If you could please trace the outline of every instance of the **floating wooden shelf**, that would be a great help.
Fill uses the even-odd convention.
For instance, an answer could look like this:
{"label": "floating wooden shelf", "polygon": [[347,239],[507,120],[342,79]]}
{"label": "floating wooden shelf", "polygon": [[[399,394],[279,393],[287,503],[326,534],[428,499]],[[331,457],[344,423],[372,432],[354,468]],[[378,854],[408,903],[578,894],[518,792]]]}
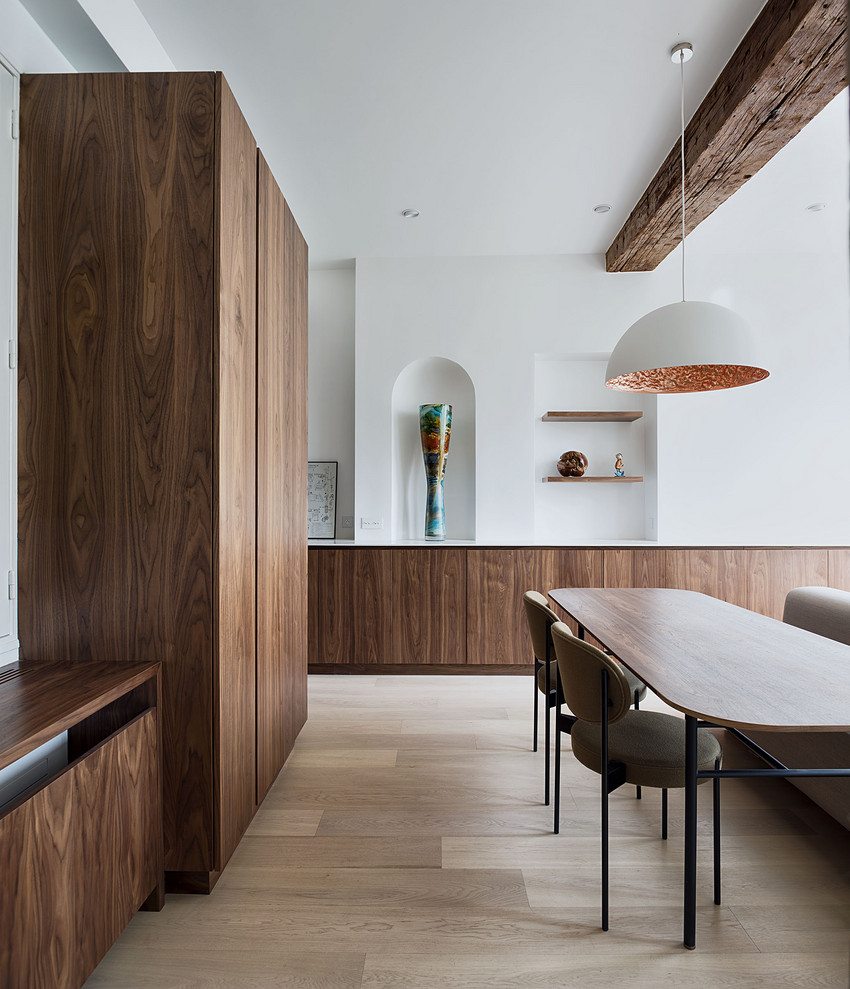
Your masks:
{"label": "floating wooden shelf", "polygon": [[641,482],[645,479],[641,476],[592,476],[566,477],[558,475],[559,476],[550,476],[542,478],[543,482],[626,482]]}
{"label": "floating wooden shelf", "polygon": [[548,411],[541,419],[545,422],[632,422],[644,416],[642,411]]}

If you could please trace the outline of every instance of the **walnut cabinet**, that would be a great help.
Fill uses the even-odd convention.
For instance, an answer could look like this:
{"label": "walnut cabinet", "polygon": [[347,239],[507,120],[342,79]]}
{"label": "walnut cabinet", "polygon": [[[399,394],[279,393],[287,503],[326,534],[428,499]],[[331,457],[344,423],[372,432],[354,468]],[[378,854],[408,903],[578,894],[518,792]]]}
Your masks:
{"label": "walnut cabinet", "polygon": [[526,589],[545,591],[555,587],[671,587],[699,591],[781,620],[785,594],[794,586],[828,585],[850,590],[850,550],[845,548],[663,547],[345,547],[335,546],[310,548],[310,670],[317,672],[528,673],[531,660],[521,596]]}
{"label": "walnut cabinet", "polygon": [[285,759],[306,717],[306,245],[224,77],[215,73],[25,75],[21,82],[21,164],[19,244],[19,484],[20,636],[24,658],[160,660],[163,665],[163,792],[166,881],[171,889],[211,889]]}

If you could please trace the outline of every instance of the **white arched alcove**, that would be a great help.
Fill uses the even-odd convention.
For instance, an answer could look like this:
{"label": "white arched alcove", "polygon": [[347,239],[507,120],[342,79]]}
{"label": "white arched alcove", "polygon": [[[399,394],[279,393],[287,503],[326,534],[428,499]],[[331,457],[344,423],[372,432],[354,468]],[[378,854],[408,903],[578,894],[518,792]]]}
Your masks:
{"label": "white arched alcove", "polygon": [[419,406],[426,404],[450,404],[452,408],[451,436],[444,483],[447,539],[474,539],[476,534],[475,391],[472,381],[462,366],[446,358],[430,357],[414,361],[400,372],[393,387],[392,400],[393,433],[392,440],[392,535],[395,540],[424,539],[426,483],[419,428]]}

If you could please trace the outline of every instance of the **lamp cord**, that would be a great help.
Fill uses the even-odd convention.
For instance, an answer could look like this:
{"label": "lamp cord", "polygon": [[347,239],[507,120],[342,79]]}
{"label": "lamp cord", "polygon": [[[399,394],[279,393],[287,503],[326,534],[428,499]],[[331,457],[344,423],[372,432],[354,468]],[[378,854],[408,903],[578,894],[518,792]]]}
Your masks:
{"label": "lamp cord", "polygon": [[680,79],[681,101],[681,146],[680,150],[681,170],[681,214],[682,236],[682,301],[685,302],[685,241],[686,237],[685,228],[685,120],[684,97],[684,51],[680,49]]}

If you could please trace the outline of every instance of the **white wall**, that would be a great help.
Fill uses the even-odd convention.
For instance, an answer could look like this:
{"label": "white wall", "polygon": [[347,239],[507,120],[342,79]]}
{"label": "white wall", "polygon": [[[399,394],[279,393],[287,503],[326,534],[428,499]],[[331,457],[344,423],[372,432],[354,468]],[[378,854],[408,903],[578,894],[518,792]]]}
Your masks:
{"label": "white wall", "polygon": [[[355,357],[356,517],[384,517],[385,532],[356,531],[358,541],[384,541],[392,531],[392,386],[400,370],[417,357],[437,355],[459,362],[475,381],[477,404],[477,540],[527,542],[544,537],[534,518],[540,512],[535,452],[535,355],[609,352],[623,331],[646,311],[677,299],[679,272],[677,251],[654,272],[624,275],[606,274],[601,256],[391,259],[360,259],[357,266]],[[658,538],[669,543],[850,543],[845,496],[850,487],[850,364],[848,350],[847,258],[822,255],[696,255],[690,251],[689,297],[730,305],[752,322],[767,347],[772,377],[759,385],[707,395],[658,398]],[[595,524],[584,538],[617,538],[620,523],[604,534]]]}
{"label": "white wall", "polygon": [[355,273],[353,268],[309,271],[308,419],[308,459],[312,461],[338,461],[337,513],[336,538],[353,538],[354,528],[342,528],[343,516],[354,517],[354,454],[355,440],[354,399],[354,307]]}
{"label": "white wall", "polygon": [[850,544],[850,312],[848,308],[848,266],[846,256],[773,254],[756,256],[702,255],[694,266],[694,291],[713,285],[726,287],[713,300],[737,309],[765,334],[770,378],[758,385],[712,394],[671,396],[658,400],[659,518],[664,541],[685,541],[698,536],[706,541],[744,543]]}

